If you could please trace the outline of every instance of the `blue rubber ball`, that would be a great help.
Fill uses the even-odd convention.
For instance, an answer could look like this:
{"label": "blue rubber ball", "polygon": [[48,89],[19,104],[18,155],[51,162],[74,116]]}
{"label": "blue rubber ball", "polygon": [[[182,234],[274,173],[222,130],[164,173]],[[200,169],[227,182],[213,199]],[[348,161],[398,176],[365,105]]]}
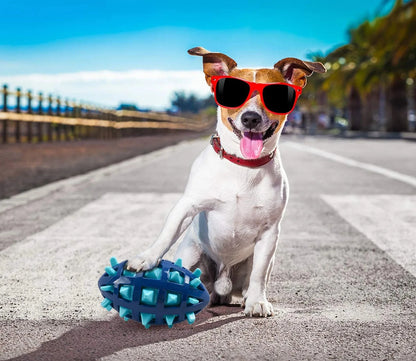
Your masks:
{"label": "blue rubber ball", "polygon": [[97,282],[104,299],[101,305],[108,310],[115,309],[125,321],[132,319],[139,322],[148,328],[152,325],[166,325],[170,328],[176,323],[186,320],[191,324],[195,322],[195,315],[209,304],[209,293],[200,280],[201,271],[197,268],[193,273],[182,266],[182,262],[179,258],[175,263],[163,259],[157,267],[147,271],[135,273],[125,269],[126,261],[120,263],[114,258],[110,259],[111,266],[105,268],[105,272]]}

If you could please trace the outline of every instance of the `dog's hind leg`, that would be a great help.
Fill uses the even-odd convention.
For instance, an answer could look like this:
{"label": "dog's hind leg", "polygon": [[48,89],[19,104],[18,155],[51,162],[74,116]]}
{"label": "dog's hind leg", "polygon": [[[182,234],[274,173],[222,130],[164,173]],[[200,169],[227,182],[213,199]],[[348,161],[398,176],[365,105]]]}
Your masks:
{"label": "dog's hind leg", "polygon": [[193,227],[192,226],[188,229],[184,238],[178,248],[175,255],[175,260],[179,258],[182,259],[182,263],[183,267],[192,270],[197,267],[197,265],[199,262],[203,251],[199,242],[195,240]]}
{"label": "dog's hind leg", "polygon": [[231,278],[233,285],[233,289],[232,294],[237,297],[241,298],[242,297],[244,298],[249,286],[250,276],[252,270],[253,262],[253,256],[250,257],[236,265],[232,267],[231,274]]}
{"label": "dog's hind leg", "polygon": [[214,291],[214,283],[216,279],[217,271],[216,263],[204,252],[201,242],[201,237],[207,237],[206,219],[203,213],[197,215],[188,229],[184,237],[175,254],[175,259],[182,258],[182,265],[193,272],[196,268],[200,268],[202,272],[201,276],[201,280],[210,294]]}
{"label": "dog's hind leg", "polygon": [[[175,255],[175,259],[181,258],[183,266],[191,270],[194,268],[199,267],[197,264],[200,260],[203,251],[201,243],[201,236],[206,238],[207,228],[206,223],[206,219],[203,212],[196,215],[187,230],[182,241],[177,250]],[[200,234],[206,232],[202,235]]]}

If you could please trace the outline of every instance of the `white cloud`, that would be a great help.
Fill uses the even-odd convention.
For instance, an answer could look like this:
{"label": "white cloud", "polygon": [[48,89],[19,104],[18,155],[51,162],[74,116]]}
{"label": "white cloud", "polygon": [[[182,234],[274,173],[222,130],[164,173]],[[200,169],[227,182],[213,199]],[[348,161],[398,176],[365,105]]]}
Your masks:
{"label": "white cloud", "polygon": [[0,76],[0,84],[8,84],[11,91],[20,86],[24,91],[31,90],[36,94],[40,91],[46,94],[60,95],[63,99],[67,99],[108,106],[116,106],[122,102],[136,104],[141,107],[150,107],[154,109],[164,109],[168,107],[174,91],[181,90],[188,92],[193,92],[201,96],[209,95],[209,89],[205,81],[202,71],[176,71],[154,70],[139,70],[117,71],[102,70],[97,71],[51,74],[35,74],[4,76]]}

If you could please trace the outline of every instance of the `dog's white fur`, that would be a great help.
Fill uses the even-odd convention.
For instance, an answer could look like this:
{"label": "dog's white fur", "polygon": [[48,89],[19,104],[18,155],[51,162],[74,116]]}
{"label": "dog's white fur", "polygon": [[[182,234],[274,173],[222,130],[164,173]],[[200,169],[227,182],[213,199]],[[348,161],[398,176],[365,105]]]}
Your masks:
{"label": "dog's white fur", "polygon": [[[276,148],[276,154],[270,162],[258,168],[250,168],[237,165],[219,157],[209,144],[194,162],[184,194],[169,215],[160,236],[152,246],[136,258],[128,262],[128,268],[136,270],[152,269],[180,236],[186,231],[184,238],[177,251],[176,258],[183,259],[183,266],[189,269],[200,267],[203,272],[203,281],[211,294],[211,303],[229,303],[232,295],[242,296],[245,314],[251,316],[269,316],[273,314],[273,308],[266,298],[266,286],[272,271],[282,218],[288,198],[288,183],[277,147],[277,143],[283,127],[279,127],[278,131],[265,141],[261,156],[268,155]],[[224,149],[229,153],[242,157],[237,135],[226,126],[222,120],[222,108],[218,109],[217,131]],[[244,105],[245,109],[261,114],[261,122],[256,130],[264,132],[274,123],[255,96]],[[242,111],[234,120],[235,128],[245,131],[241,118]]]}

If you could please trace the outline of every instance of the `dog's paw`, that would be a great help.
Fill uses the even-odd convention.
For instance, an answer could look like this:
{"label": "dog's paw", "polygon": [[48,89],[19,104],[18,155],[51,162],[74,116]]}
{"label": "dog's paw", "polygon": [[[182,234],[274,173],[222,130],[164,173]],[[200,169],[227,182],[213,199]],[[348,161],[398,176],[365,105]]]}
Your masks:
{"label": "dog's paw", "polygon": [[268,299],[254,300],[246,299],[244,303],[245,305],[244,314],[249,317],[269,317],[274,315],[273,307],[271,303],[266,300]]}
{"label": "dog's paw", "polygon": [[160,261],[160,259],[153,259],[155,258],[149,256],[145,253],[142,254],[131,260],[128,260],[126,267],[127,270],[135,272],[146,271],[152,269],[158,265]]}

